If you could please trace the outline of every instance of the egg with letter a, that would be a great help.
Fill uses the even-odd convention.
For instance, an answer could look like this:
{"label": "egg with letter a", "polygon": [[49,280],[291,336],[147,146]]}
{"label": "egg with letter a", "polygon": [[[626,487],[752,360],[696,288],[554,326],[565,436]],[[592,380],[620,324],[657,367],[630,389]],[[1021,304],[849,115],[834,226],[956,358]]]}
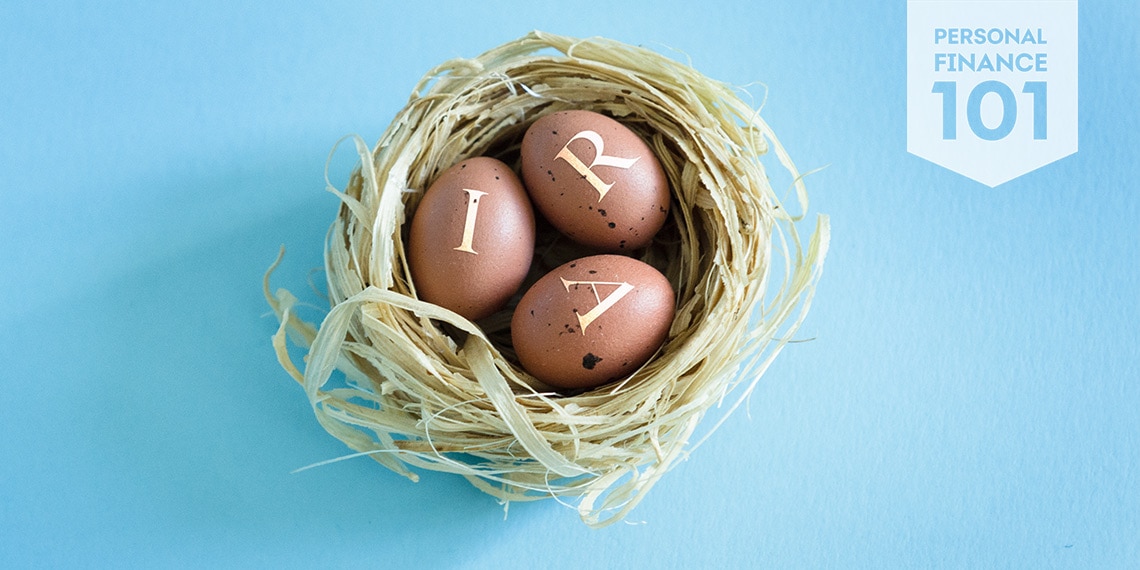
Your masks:
{"label": "egg with letter a", "polygon": [[628,376],[649,360],[666,340],[675,312],[674,290],[666,277],[650,265],[630,257],[608,254],[584,257],[560,266],[542,277],[523,295],[512,316],[511,333],[513,346],[522,367],[543,382],[561,389],[591,388]]}
{"label": "egg with letter a", "polygon": [[545,115],[534,122],[527,130],[521,144],[521,175],[535,207],[558,230],[574,241],[606,252],[625,253],[647,246],[665,223],[670,205],[670,193],[667,178],[659,161],[650,148],[638,135],[620,122],[599,113],[583,110],[569,110]]}
{"label": "egg with letter a", "polygon": [[477,157],[462,161],[442,172],[431,185],[414,211],[407,246],[408,263],[417,295],[421,299],[444,307],[472,320],[483,318],[501,309],[518,290],[527,275],[534,253],[535,227],[534,213],[525,189],[517,176],[505,163],[491,157]]}

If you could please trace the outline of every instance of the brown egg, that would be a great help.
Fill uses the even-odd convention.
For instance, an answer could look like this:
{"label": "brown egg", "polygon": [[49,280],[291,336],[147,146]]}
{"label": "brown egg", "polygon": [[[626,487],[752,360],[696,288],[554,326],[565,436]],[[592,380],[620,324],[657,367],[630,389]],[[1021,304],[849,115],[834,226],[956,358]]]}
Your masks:
{"label": "brown egg", "polygon": [[502,308],[517,291],[527,275],[534,251],[535,227],[534,215],[526,191],[513,171],[501,161],[486,156],[465,160],[447,169],[433,182],[414,212],[408,243],[408,260],[417,295],[422,299],[449,309],[471,320],[483,318]]}
{"label": "brown egg", "polygon": [[538,119],[526,130],[521,147],[521,174],[535,206],[558,230],[575,241],[609,252],[628,252],[648,245],[666,220],[670,202],[668,182],[660,163],[647,144],[635,133],[614,119],[590,111],[572,110],[549,114]]}
{"label": "brown egg", "polygon": [[512,342],[521,365],[535,377],[552,386],[565,389],[590,388],[627,376],[650,359],[666,339],[674,314],[674,292],[667,278],[651,266],[636,259],[619,255],[594,255],[564,264],[544,276],[528,289],[515,309],[511,324]]}

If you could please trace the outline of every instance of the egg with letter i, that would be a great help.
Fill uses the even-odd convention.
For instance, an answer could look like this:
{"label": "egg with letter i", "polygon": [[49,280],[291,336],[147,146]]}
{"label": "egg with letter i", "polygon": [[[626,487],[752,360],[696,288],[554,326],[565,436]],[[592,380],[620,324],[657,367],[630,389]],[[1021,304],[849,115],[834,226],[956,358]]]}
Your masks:
{"label": "egg with letter i", "polygon": [[512,342],[520,364],[531,374],[545,383],[560,389],[581,389],[594,387],[629,376],[651,358],[666,340],[675,312],[674,290],[666,277],[650,265],[630,257],[608,254],[585,257],[562,265],[542,277],[527,290],[514,311],[511,323]]}
{"label": "egg with letter i", "polygon": [[668,181],[660,163],[648,145],[632,130],[610,117],[588,110],[570,110],[548,114],[535,121],[527,130],[521,144],[521,175],[535,206],[554,227],[574,241],[606,252],[623,253],[647,246],[666,221],[670,203]]}
{"label": "egg with letter i", "polygon": [[535,228],[534,214],[526,191],[518,177],[505,163],[491,157],[476,157],[459,162],[441,173],[431,185],[415,209],[409,234],[407,256],[413,282],[418,298],[454,311],[471,320],[487,317],[503,307],[518,290],[528,273],[534,252]]}

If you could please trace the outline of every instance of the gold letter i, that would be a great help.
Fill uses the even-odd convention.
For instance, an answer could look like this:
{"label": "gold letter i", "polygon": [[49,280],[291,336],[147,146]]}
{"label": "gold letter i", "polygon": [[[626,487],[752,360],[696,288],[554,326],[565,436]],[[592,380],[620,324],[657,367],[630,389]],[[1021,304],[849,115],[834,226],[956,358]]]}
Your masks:
{"label": "gold letter i", "polygon": [[462,242],[458,247],[452,248],[455,250],[475,254],[479,254],[472,249],[473,237],[479,204],[479,198],[487,194],[486,192],[468,189],[464,189],[468,196],[468,202]]}

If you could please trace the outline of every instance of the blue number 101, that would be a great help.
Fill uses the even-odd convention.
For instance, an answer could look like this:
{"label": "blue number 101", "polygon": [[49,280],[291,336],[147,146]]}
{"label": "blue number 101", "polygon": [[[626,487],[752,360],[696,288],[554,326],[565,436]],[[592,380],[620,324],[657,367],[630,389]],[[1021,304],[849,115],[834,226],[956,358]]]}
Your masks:
{"label": "blue number 101", "polygon": [[[983,140],[994,141],[1005,138],[1012,130],[1017,120],[1017,103],[1014,93],[1004,82],[989,80],[980,83],[971,90],[966,105],[967,122],[974,135]],[[932,92],[942,94],[942,140],[957,140],[957,111],[956,82],[948,81],[938,81],[933,84]],[[1047,139],[1047,83],[1043,81],[1026,81],[1021,92],[1032,95],[1033,119],[1033,139],[1038,140]],[[992,92],[1000,98],[1002,105],[1001,120],[997,126],[991,128],[984,124],[981,118],[981,105],[984,97]]]}

